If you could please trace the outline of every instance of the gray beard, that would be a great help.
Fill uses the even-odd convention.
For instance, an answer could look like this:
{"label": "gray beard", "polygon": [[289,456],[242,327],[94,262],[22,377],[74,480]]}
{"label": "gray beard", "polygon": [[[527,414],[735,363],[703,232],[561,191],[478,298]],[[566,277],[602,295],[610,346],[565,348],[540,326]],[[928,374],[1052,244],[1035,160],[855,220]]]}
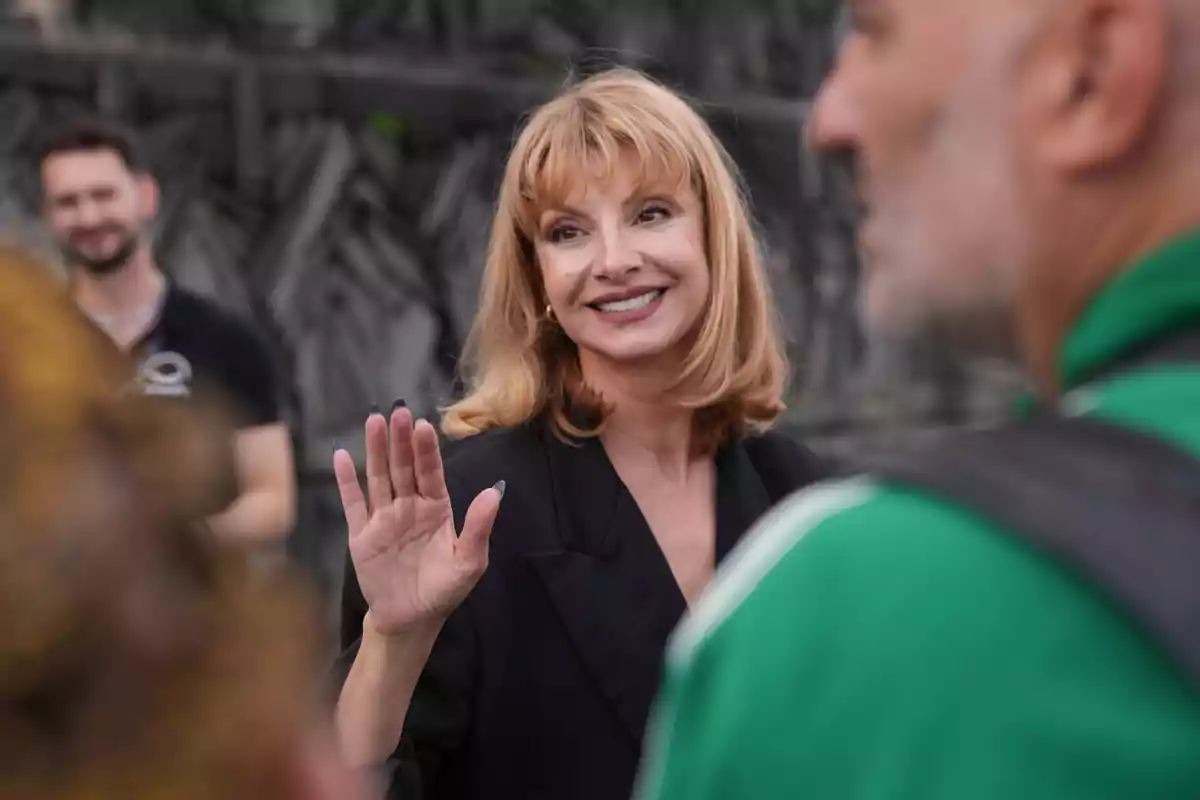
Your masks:
{"label": "gray beard", "polygon": [[923,334],[930,344],[954,358],[964,360],[991,359],[1014,365],[1020,364],[1020,353],[1017,339],[1016,324],[1013,314],[995,311],[973,315],[970,320],[934,320]]}
{"label": "gray beard", "polygon": [[919,324],[908,327],[868,326],[865,332],[868,342],[880,345],[905,360],[926,361],[931,357],[966,364],[988,361],[1020,369],[1022,362],[1013,314],[997,308],[987,312],[977,312],[970,315],[941,315],[923,319]]}

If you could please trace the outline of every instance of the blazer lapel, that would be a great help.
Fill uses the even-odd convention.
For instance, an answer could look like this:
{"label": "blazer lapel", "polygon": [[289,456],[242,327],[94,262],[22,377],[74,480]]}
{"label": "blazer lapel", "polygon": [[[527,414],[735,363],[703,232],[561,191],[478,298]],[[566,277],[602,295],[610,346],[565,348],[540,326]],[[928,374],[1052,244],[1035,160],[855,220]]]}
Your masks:
{"label": "blazer lapel", "polygon": [[[597,439],[573,447],[549,436],[545,439],[550,458],[554,505],[563,550],[528,556],[585,667],[635,743],[640,747],[649,711],[660,685],[663,657],[668,639],[686,610],[686,603],[667,562],[632,495],[621,482]],[[716,559],[721,562],[749,527],[771,506],[768,494],[743,447],[735,443],[717,453]]]}
{"label": "blazer lapel", "polygon": [[771,508],[772,502],[768,491],[744,446],[739,443],[733,443],[719,450],[715,462],[717,473],[717,527],[716,560],[718,566],[748,530]]}
{"label": "blazer lapel", "polygon": [[598,441],[591,439],[574,448],[552,439],[547,442],[551,457],[554,501],[563,550],[529,557],[586,669],[616,713],[635,745],[640,746],[649,710],[658,689],[666,641],[687,608],[684,598],[634,499],[621,482]]}

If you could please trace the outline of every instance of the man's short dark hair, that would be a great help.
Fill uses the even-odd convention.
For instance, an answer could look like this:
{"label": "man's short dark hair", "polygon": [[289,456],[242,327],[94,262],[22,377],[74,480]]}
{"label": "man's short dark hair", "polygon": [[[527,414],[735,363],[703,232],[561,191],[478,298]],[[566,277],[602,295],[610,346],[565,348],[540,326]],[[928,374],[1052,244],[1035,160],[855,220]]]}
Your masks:
{"label": "man's short dark hair", "polygon": [[57,130],[44,140],[38,152],[38,162],[39,166],[53,155],[84,151],[109,150],[116,152],[127,168],[136,173],[146,173],[150,168],[145,158],[140,141],[134,132],[114,122],[98,118],[78,118]]}

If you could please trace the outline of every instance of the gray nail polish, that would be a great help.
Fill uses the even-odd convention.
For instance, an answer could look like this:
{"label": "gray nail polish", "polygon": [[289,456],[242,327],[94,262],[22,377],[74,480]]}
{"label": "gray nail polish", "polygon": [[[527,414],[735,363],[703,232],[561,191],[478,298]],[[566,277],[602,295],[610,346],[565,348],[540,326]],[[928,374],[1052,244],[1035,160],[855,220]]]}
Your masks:
{"label": "gray nail polish", "polygon": [[380,407],[377,403],[373,403],[370,408],[370,415],[377,415],[381,413]]}
{"label": "gray nail polish", "polygon": [[506,481],[501,480],[495,484],[494,487],[503,498],[506,488]]}

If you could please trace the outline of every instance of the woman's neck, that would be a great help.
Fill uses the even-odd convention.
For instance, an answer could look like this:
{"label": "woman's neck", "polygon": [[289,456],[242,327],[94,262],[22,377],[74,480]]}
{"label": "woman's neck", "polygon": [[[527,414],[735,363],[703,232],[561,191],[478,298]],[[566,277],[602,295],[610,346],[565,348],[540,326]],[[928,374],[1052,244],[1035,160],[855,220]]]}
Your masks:
{"label": "woman's neck", "polygon": [[694,461],[693,442],[693,410],[680,407],[667,398],[671,380],[667,371],[650,365],[643,368],[629,368],[623,365],[617,370],[594,358],[581,354],[581,365],[584,381],[590,389],[600,394],[611,410],[600,438],[612,459],[632,459],[652,465],[668,479],[683,479]]}

